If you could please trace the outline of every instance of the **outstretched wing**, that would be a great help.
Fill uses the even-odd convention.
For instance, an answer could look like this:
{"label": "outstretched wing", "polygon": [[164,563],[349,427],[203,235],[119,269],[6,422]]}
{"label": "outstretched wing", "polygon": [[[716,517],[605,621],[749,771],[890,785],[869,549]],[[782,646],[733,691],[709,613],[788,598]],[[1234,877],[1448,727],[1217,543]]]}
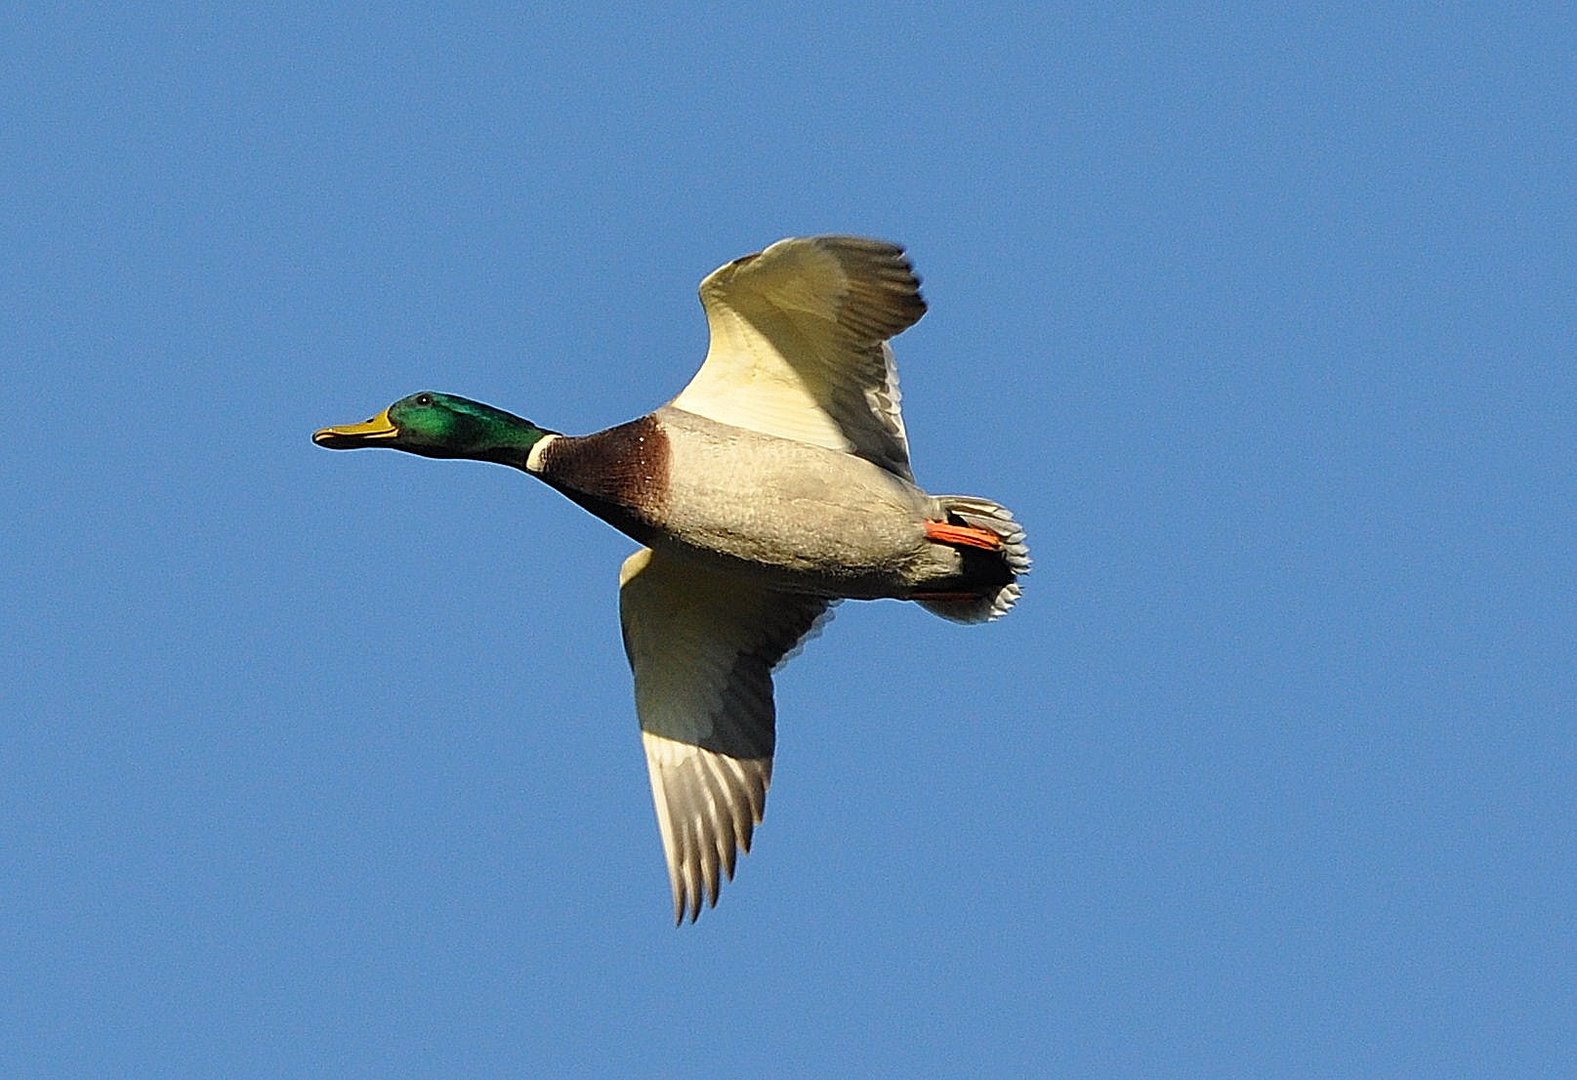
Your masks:
{"label": "outstretched wing", "polygon": [[885,341],[914,324],[925,312],[918,281],[900,246],[848,235],[785,239],[721,267],[703,280],[699,292],[709,325],[710,346],[701,368],[671,405],[726,424],[852,453],[912,480],[893,353]]}
{"label": "outstretched wing", "polygon": [[620,574],[620,606],[624,645],[634,676],[636,701],[656,811],[670,877],[676,922],[697,918],[703,899],[715,906],[724,873],[732,879],[737,850],[749,851],[753,828],[762,818],[775,745],[771,671],[817,624],[830,609],[829,600],[770,591],[644,548],[625,561]]}

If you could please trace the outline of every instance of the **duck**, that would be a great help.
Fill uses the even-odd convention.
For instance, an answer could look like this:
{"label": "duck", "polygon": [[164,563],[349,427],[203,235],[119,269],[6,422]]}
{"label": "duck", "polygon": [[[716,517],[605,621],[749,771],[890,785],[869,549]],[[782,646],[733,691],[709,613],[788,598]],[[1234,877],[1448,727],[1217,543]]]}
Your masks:
{"label": "duck", "polygon": [[702,280],[699,292],[709,331],[709,347],[698,371],[674,399],[644,416],[588,435],[566,435],[485,403],[429,390],[403,397],[363,423],[321,428],[311,436],[318,446],[338,450],[382,447],[436,459],[468,459],[510,466],[545,483],[639,544],[619,573],[619,617],[677,925],[714,905],[763,819],[775,748],[774,670],[822,627],[839,601],[889,599],[910,602],[955,623],[989,623],[1013,608],[1031,563],[1023,529],[1005,506],[978,496],[929,494],[914,482],[891,339],[916,323],[926,311],[919,280],[902,246],[847,234],[787,238],[721,266]]}

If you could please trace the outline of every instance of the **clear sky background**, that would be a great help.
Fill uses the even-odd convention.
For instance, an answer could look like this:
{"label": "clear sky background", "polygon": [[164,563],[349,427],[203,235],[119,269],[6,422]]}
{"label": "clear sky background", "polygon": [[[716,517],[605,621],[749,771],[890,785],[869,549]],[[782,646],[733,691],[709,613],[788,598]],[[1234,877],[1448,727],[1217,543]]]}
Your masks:
{"label": "clear sky background", "polygon": [[[1364,6],[691,5],[596,4],[495,7],[160,6],[157,14],[12,5],[0,19],[0,361],[4,366],[0,605],[0,1075],[25,1076],[840,1075],[1494,1077],[1577,1075],[1577,505],[1577,273],[1577,27],[1568,5],[1386,14]],[[675,930],[617,625],[616,572],[631,543],[525,476],[492,466],[317,450],[308,435],[423,388],[460,392],[576,433],[636,417],[678,392],[706,349],[695,284],[716,265],[784,236],[828,230],[892,238],[911,248],[932,311],[897,343],[917,475],[931,490],[978,492],[1013,506],[1027,526],[1037,566],[1018,610],[990,627],[957,627],[899,603],[852,604],[779,676],[780,752],[766,823],[719,908]]]}

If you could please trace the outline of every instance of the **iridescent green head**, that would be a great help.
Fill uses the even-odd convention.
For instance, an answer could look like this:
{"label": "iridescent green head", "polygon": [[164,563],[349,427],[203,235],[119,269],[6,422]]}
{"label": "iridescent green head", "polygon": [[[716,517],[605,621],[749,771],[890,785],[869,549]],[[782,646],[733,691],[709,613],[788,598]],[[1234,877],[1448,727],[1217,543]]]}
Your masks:
{"label": "iridescent green head", "polygon": [[365,423],[323,428],[312,435],[315,444],[332,449],[386,447],[434,458],[462,458],[491,461],[523,467],[528,450],[548,432],[522,418],[480,402],[437,392],[425,391],[401,399]]}

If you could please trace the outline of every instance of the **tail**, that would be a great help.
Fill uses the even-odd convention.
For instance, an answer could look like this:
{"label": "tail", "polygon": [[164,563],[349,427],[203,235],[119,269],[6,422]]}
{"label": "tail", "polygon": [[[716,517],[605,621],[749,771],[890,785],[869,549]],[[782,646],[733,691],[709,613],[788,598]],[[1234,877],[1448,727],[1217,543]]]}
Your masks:
{"label": "tail", "polygon": [[1008,613],[1022,592],[1017,579],[1030,570],[1031,564],[1024,531],[1008,509],[992,501],[977,496],[935,496],[949,523],[986,531],[998,537],[1001,545],[989,551],[972,546],[959,548],[965,557],[966,577],[980,577],[991,583],[984,590],[918,600],[920,605],[933,613],[949,620],[966,623],[990,621]]}

